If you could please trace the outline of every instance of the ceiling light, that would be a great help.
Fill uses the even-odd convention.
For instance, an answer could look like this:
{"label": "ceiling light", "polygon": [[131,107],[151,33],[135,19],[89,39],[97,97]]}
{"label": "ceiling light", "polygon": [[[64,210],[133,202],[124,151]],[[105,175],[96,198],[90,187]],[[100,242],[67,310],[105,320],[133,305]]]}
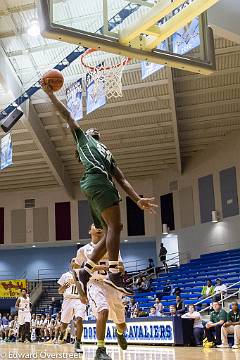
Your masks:
{"label": "ceiling light", "polygon": [[40,35],[40,28],[39,23],[38,21],[34,19],[35,20],[32,20],[30,25],[27,31],[28,35],[35,37],[39,35]]}
{"label": "ceiling light", "polygon": [[167,224],[163,224],[163,235],[168,235],[168,225]]}

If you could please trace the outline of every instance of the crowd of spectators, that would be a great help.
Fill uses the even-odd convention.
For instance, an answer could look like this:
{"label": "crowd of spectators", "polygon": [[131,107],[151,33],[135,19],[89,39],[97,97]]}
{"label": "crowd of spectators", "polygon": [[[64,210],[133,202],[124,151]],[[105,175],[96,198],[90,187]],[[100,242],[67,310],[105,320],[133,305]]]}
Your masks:
{"label": "crowd of spectators", "polygon": [[[40,342],[57,343],[60,332],[61,322],[61,316],[60,311],[59,313],[52,315],[50,313],[46,314],[32,314],[31,325],[30,323],[31,342]],[[7,342],[23,342],[26,340],[21,338],[19,331],[18,316],[15,314],[3,313],[5,314],[0,314],[0,340]],[[64,341],[74,343],[75,337],[75,319],[69,325],[66,332]]]}

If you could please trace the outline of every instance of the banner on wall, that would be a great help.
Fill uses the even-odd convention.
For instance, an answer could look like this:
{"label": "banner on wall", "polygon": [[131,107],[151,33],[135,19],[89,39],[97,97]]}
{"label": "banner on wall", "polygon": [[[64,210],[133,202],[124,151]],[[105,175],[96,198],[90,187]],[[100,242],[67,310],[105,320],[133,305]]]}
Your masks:
{"label": "banner on wall", "polygon": [[195,18],[192,22],[181,29],[174,34],[173,33],[172,40],[173,52],[177,54],[183,55],[186,54],[200,45],[199,21],[199,18]]}
{"label": "banner on wall", "polygon": [[90,74],[86,74],[86,102],[87,114],[88,114],[105,105],[106,103],[106,94],[104,84],[102,84],[101,88],[100,86],[97,92],[95,92],[95,83]]}
{"label": "banner on wall", "polygon": [[74,83],[66,89],[66,93],[67,107],[71,114],[72,118],[76,121],[78,121],[83,118],[83,108],[82,99],[83,95],[82,88],[82,79],[80,79]]}
{"label": "banner on wall", "polygon": [[21,290],[27,287],[27,280],[23,279],[19,279],[21,280],[1,280],[0,283],[0,298],[16,298],[20,296],[21,294]]}
{"label": "banner on wall", "polygon": [[[127,322],[127,330],[125,334],[127,339],[128,343],[141,344],[174,344],[174,334],[173,321],[161,321],[159,317],[158,319],[150,321],[138,320],[140,321],[131,321]],[[96,338],[96,322],[92,323],[84,323],[83,343],[95,343],[97,339]],[[105,342],[110,343],[117,343],[115,332],[116,325],[112,323],[107,323],[106,336]]]}
{"label": "banner on wall", "polygon": [[[164,65],[153,63],[145,61],[141,62],[142,80],[143,80],[157,71],[163,68],[164,66]],[[164,41],[156,48],[163,51],[167,51],[168,46],[166,40]]]}
{"label": "banner on wall", "polygon": [[1,170],[9,166],[13,163],[12,158],[13,154],[12,149],[12,145],[11,134],[9,133],[1,139]]}

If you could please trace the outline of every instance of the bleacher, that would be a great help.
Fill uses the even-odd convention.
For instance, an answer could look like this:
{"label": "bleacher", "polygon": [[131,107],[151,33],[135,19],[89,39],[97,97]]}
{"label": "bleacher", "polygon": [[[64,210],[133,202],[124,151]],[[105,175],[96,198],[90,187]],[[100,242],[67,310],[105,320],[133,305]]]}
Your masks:
{"label": "bleacher", "polygon": [[[240,249],[236,250],[232,250],[221,252],[203,255],[198,259],[191,260],[189,263],[182,265],[179,268],[171,270],[168,274],[162,274],[156,279],[152,279],[151,284],[151,292],[139,293],[135,293],[135,299],[139,304],[139,305],[144,311],[148,311],[150,307],[154,304],[154,300],[157,291],[162,291],[167,280],[169,279],[173,288],[180,287],[182,291],[181,294],[182,299],[184,299],[185,305],[195,304],[201,296],[202,285],[205,285],[207,280],[211,279],[214,285],[217,278],[220,278],[226,285],[230,285],[240,281]],[[169,306],[175,304],[175,296],[163,296],[161,301],[164,306],[164,311],[168,311]],[[207,300],[202,304],[208,306],[211,302],[211,300]],[[231,289],[232,292],[236,291],[240,286]]]}
{"label": "bleacher", "polygon": [[41,297],[37,304],[33,307],[33,312],[39,314],[44,314],[49,313],[49,308],[51,304],[52,297],[54,297],[57,301],[58,299],[62,301],[63,296],[58,294],[58,287],[57,280],[43,280],[42,282],[43,288],[43,292]]}

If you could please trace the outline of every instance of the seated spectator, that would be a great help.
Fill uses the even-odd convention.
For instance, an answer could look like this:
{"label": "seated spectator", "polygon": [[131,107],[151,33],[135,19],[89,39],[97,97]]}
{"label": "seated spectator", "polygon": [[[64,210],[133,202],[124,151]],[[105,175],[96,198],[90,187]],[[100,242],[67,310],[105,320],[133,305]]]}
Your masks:
{"label": "seated spectator", "polygon": [[202,297],[202,299],[206,298],[210,296],[214,295],[214,285],[213,287],[212,282],[211,280],[207,280],[207,284],[203,286],[201,293]]}
{"label": "seated spectator", "polygon": [[9,339],[11,342],[15,342],[17,339],[19,325],[18,324],[18,317],[16,314],[13,319],[10,321],[9,326]]}
{"label": "seated spectator", "polygon": [[181,296],[181,288],[179,287],[177,287],[173,289],[171,295],[180,296]]}
{"label": "seated spectator", "polygon": [[7,342],[9,342],[9,318],[8,314],[3,314],[2,318],[1,319],[1,335],[0,333],[1,338],[5,340]]}
{"label": "seated spectator", "polygon": [[131,315],[130,310],[130,297],[126,296],[124,296],[122,300],[123,304],[125,308],[125,314],[127,318],[130,318]]}
{"label": "seated spectator", "polygon": [[206,325],[205,330],[207,341],[208,342],[204,341],[204,346],[213,347],[211,346],[221,345],[221,329],[223,325],[227,320],[227,314],[225,310],[224,310],[219,302],[213,302],[213,310],[210,316],[210,320]]}
{"label": "seated spectator", "polygon": [[170,305],[169,309],[170,315],[171,316],[177,316],[177,310],[175,305]]}
{"label": "seated spectator", "polygon": [[142,276],[142,281],[139,287],[139,290],[142,291],[147,292],[151,290],[150,283],[150,282],[149,278],[148,278],[144,276],[143,278]]}
{"label": "seated spectator", "polygon": [[124,275],[123,276],[124,282],[125,284],[129,284],[130,280],[129,281],[129,276],[127,272],[128,271],[124,271]]}
{"label": "seated spectator", "polygon": [[171,282],[170,280],[167,280],[164,286],[162,291],[158,291],[156,292],[156,296],[161,300],[163,296],[167,296],[171,295],[172,291],[172,287]]}
{"label": "seated spectator", "polygon": [[194,341],[196,346],[201,346],[202,344],[204,332],[203,326],[200,313],[196,311],[195,305],[189,305],[187,313],[182,315],[182,318],[194,320],[193,327],[193,335]]}
{"label": "seated spectator", "polygon": [[154,305],[153,305],[156,309],[157,314],[159,314],[156,316],[161,316],[162,312],[163,312],[163,308],[164,308],[162,304],[163,303],[161,303],[159,298],[156,298],[155,301]]}
{"label": "seated spectator", "polygon": [[130,316],[131,318],[133,314],[135,309],[139,309],[139,305],[138,304],[135,300],[136,299],[132,298],[130,299],[129,310]]}
{"label": "seated spectator", "polygon": [[159,316],[155,307],[153,306],[150,308],[149,317],[158,317]]}
{"label": "seated spectator", "polygon": [[216,281],[216,285],[214,291],[215,296],[214,297],[214,301],[216,301],[216,302],[221,300],[227,292],[227,286],[221,282],[223,281],[222,280],[218,278]]}
{"label": "seated spectator", "polygon": [[228,335],[230,334],[234,334],[234,344],[232,348],[235,349],[239,349],[240,347],[240,311],[237,302],[233,302],[235,303],[232,303],[232,309],[227,315],[227,322],[224,323],[221,329],[221,333],[222,345],[218,346],[220,348],[227,348],[229,347],[228,340]]}
{"label": "seated spectator", "polygon": [[183,301],[180,296],[177,296],[176,299],[176,306],[177,314],[181,315],[185,313],[185,306]]}
{"label": "seated spectator", "polygon": [[140,312],[138,308],[135,308],[132,314],[131,313],[131,318],[138,318],[140,314]]}

